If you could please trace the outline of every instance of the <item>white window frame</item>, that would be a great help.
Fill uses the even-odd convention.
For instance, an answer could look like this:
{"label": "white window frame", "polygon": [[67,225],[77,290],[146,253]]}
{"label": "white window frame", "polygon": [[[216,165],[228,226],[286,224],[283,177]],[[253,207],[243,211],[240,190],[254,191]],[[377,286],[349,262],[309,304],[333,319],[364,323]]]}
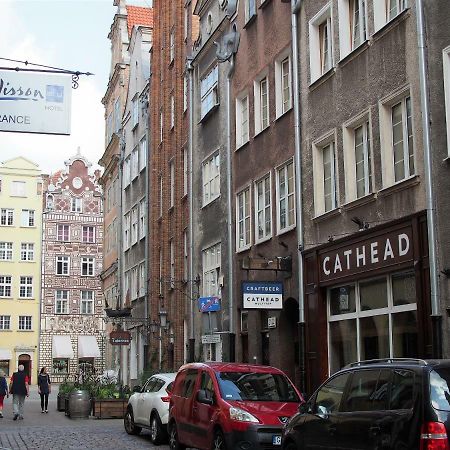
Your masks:
{"label": "white window frame", "polygon": [[220,152],[218,151],[211,156],[206,159],[202,164],[203,206],[205,206],[220,197]]}
{"label": "white window frame", "polygon": [[22,210],[21,223],[21,227],[35,227],[36,223],[35,210],[23,209]]}
{"label": "white window frame", "polygon": [[163,109],[164,108],[160,107],[160,116],[159,120],[160,124],[160,143],[164,142],[163,141]]}
{"label": "white window frame", "polygon": [[[96,237],[96,232],[95,226],[91,225],[83,225],[82,228],[82,242],[85,243],[95,243]],[[89,232],[92,231],[92,233]],[[86,239],[85,237],[86,234]]]}
{"label": "white window frame", "polygon": [[34,255],[35,257],[34,248],[34,243],[21,243],[20,260],[21,261],[23,262],[28,261],[34,261]]}
{"label": "white window frame", "polygon": [[210,296],[219,295],[220,293],[219,279],[221,267],[221,243],[219,242],[202,251],[202,271],[203,275],[202,280],[202,290],[203,296]]}
{"label": "white window frame", "polygon": [[188,189],[189,169],[189,152],[187,148],[183,148],[182,152],[183,156],[183,195],[187,195],[188,193]]}
{"label": "white window frame", "polygon": [[[276,118],[280,117],[292,108],[292,66],[290,53],[291,49],[289,47],[275,62],[275,96]],[[288,69],[288,73],[286,73],[286,66]],[[287,95],[288,101],[285,98]]]}
{"label": "white window frame", "polygon": [[375,33],[382,28],[388,23],[396,18],[400,14],[405,10],[409,8],[408,1],[406,0],[391,0],[396,3],[397,9],[397,13],[392,17],[390,17],[389,12],[389,4],[390,0],[377,0],[373,0],[374,29]]}
{"label": "white window frame", "polygon": [[24,181],[11,181],[11,187],[10,196],[13,197],[26,197],[26,182]]}
{"label": "white window frame", "polygon": [[19,315],[18,318],[18,331],[32,331],[32,316],[25,316]]}
{"label": "white window frame", "polygon": [[[70,225],[66,224],[58,224],[57,227],[57,241],[60,242],[66,242],[70,241]],[[65,231],[67,228],[67,239],[63,239],[65,238]],[[60,240],[60,235],[63,238],[61,239]],[[61,229],[61,234],[60,232]]]}
{"label": "white window frame", "polygon": [[216,64],[200,79],[201,110],[201,118],[203,119],[215,106],[219,104],[218,91],[218,64]]}
{"label": "white window frame", "polygon": [[131,213],[131,245],[135,245],[138,241],[139,233],[138,227],[139,229],[139,216],[138,205],[136,205],[132,208]]}
{"label": "white window frame", "polygon": [[[310,72],[311,84],[334,68],[334,41],[333,34],[334,30],[333,23],[333,13],[332,2],[328,2],[309,22],[309,36],[310,40],[309,45],[310,49]],[[326,21],[328,25],[328,42],[329,47],[328,52],[329,57],[327,59],[330,67],[326,67],[323,58],[324,47],[321,37],[320,27]]]}
{"label": "white window frame", "polygon": [[175,124],[175,99],[173,94],[171,94],[170,101],[170,128],[173,129]]}
{"label": "white window frame", "polygon": [[173,208],[174,207],[175,197],[175,163],[174,159],[173,159],[169,161],[169,180],[170,184],[169,201],[169,208]]}
{"label": "white window frame", "polygon": [[170,288],[173,289],[175,288],[175,254],[174,241],[172,238],[169,242],[170,263]]}
{"label": "white window frame", "polygon": [[0,331],[12,330],[11,329],[11,316],[9,315],[0,315]]}
{"label": "white window frame", "polygon": [[188,81],[188,77],[185,75],[183,78],[183,112],[186,112],[188,107],[188,94],[189,90]]}
{"label": "white window frame", "polygon": [[184,281],[187,282],[189,277],[189,263],[188,259],[189,255],[189,244],[188,231],[186,228],[183,232],[183,257],[184,267],[183,265],[184,272],[183,270],[184,276]]}
{"label": "white window frame", "polygon": [[123,246],[124,250],[127,250],[130,246],[131,238],[130,234],[131,230],[131,219],[130,214],[129,212],[125,214],[124,219],[124,225],[123,234],[124,232],[123,241]]}
{"label": "white window frame", "polygon": [[[269,81],[268,74],[266,73],[257,78],[254,82],[254,114],[255,136],[270,126],[270,117],[269,113],[270,109],[269,102]],[[265,104],[263,103],[265,98]]]}
{"label": "white window frame", "polygon": [[94,291],[92,290],[82,290],[81,292],[80,303],[80,314],[85,315],[93,315],[94,313]]}
{"label": "white window frame", "polygon": [[163,177],[161,173],[159,176],[159,217],[161,218],[163,214]]}
{"label": "white window frame", "polygon": [[[368,0],[338,0],[339,28],[339,44],[340,60],[344,59],[349,54],[367,41],[368,31],[368,19],[367,21],[368,11],[367,4]],[[360,42],[358,43],[355,42],[355,22],[354,17],[355,13],[354,4],[358,5],[360,24],[358,35]]]}
{"label": "white window frame", "polygon": [[12,261],[13,259],[13,242],[7,242],[3,241],[1,242],[0,243],[0,261]]}
{"label": "white window frame", "polygon": [[33,277],[31,276],[25,275],[21,275],[19,278],[20,283],[19,286],[19,298],[22,299],[29,299],[33,298]]}
{"label": "white window frame", "polygon": [[236,102],[236,148],[241,147],[249,141],[249,98],[246,92],[237,97]]}
{"label": "white window frame", "polygon": [[55,314],[60,315],[70,314],[69,313],[69,290],[61,289],[60,291],[59,289],[55,291]]}
{"label": "white window frame", "polygon": [[[271,173],[269,173],[254,182],[254,191],[253,195],[254,203],[254,232],[255,244],[258,244],[271,238],[273,230],[272,211],[272,178]],[[263,188],[262,202],[260,205],[259,201],[258,188],[261,184]],[[259,230],[259,216],[262,216],[263,223],[262,234]],[[266,202],[267,186],[266,180],[268,180],[268,184],[269,202]],[[270,221],[270,231],[266,232],[266,222]]]}
{"label": "white window frame", "polygon": [[139,145],[140,144],[136,145],[132,151],[131,156],[131,181],[132,181],[136,178],[137,178],[140,172],[139,167]]}
{"label": "white window frame", "polygon": [[250,248],[252,244],[252,234],[251,211],[251,187],[247,186],[236,195],[236,252],[244,251]]}
{"label": "white window frame", "polygon": [[14,226],[14,209],[8,208],[1,208],[0,213],[0,225],[3,226]]}
{"label": "white window frame", "polygon": [[247,23],[252,17],[256,16],[256,0],[244,0],[245,16],[245,23]]}
{"label": "white window frame", "polygon": [[0,298],[11,298],[12,296],[12,276],[10,275],[0,275]]}
{"label": "white window frame", "polygon": [[[81,276],[86,276],[93,277],[96,275],[95,272],[95,258],[93,257],[83,256],[81,259]],[[87,272],[87,273],[83,273],[84,269],[84,267],[82,266],[86,266]],[[92,272],[93,273],[88,273],[90,272]]]}
{"label": "white window frame", "polygon": [[170,53],[169,51],[170,62],[171,64],[174,60],[175,54],[175,31],[173,27],[170,32],[169,43]]}
{"label": "white window frame", "polygon": [[450,45],[443,50],[443,70],[444,78],[443,76],[444,84],[445,106],[446,121],[447,137],[447,154],[450,159]]}
{"label": "white window frame", "polygon": [[[336,140],[335,131],[334,131],[313,143],[313,163],[314,185],[314,197],[315,215],[316,217],[329,212],[337,208],[339,196],[338,187],[338,175],[336,161]],[[331,209],[326,210],[325,205],[324,174],[323,151],[328,145],[332,145],[334,157],[331,161],[332,175],[332,185],[334,189],[334,199]]]}
{"label": "white window frame", "polygon": [[139,201],[139,239],[142,239],[146,237],[146,208],[147,210],[146,198],[143,199]]}
{"label": "white window frame", "polygon": [[[70,274],[70,256],[60,255],[56,257],[55,275],[69,276]],[[58,269],[61,268],[61,270]]]}
{"label": "white window frame", "polygon": [[132,100],[132,128],[134,129],[139,123],[139,103],[138,94],[135,94],[135,95]]}
{"label": "white window frame", "polygon": [[77,213],[81,213],[82,211],[82,198],[72,197],[71,202],[71,212]]}
{"label": "white window frame", "polygon": [[[282,165],[276,168],[276,204],[277,226],[277,235],[290,231],[296,227],[296,210],[295,167],[294,161],[291,159]],[[285,228],[281,226],[281,214],[282,210],[281,206],[282,202],[285,202],[286,224]],[[289,217],[289,200],[292,199],[293,207],[292,216],[293,214],[293,220],[290,224]],[[289,167],[292,167],[292,191],[289,190]],[[281,194],[281,179],[285,180],[286,187],[285,185],[284,195]]]}
{"label": "white window frame", "polygon": [[147,141],[147,137],[145,136],[143,137],[142,137],[139,143],[139,171],[143,171],[146,168],[147,164],[148,152]]}

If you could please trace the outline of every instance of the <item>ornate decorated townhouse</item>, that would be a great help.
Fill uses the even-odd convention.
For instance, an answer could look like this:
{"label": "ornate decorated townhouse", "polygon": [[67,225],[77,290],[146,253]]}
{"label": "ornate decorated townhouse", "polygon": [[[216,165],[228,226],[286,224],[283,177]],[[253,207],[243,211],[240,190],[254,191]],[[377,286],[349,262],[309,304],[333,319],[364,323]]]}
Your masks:
{"label": "ornate decorated townhouse", "polygon": [[63,381],[67,376],[74,377],[81,373],[95,369],[96,374],[104,370],[104,358],[105,338],[103,316],[104,303],[100,275],[103,263],[103,220],[102,191],[98,182],[99,172],[90,173],[91,164],[79,152],[65,163],[66,168],[48,177],[45,184],[43,222],[42,290],[41,315],[40,365],[48,367],[53,380],[57,382]]}

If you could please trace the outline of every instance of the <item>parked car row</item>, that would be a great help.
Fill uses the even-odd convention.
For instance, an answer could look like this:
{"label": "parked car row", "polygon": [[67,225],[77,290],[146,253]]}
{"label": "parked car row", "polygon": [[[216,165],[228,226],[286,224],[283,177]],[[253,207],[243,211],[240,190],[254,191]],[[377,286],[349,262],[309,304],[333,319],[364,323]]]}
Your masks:
{"label": "parked car row", "polygon": [[130,397],[125,420],[125,430],[131,434],[139,433],[143,427],[150,429],[152,442],[156,444],[168,441],[171,450],[183,450],[189,447],[204,450],[297,450],[336,449],[450,450],[448,436],[450,424],[450,360],[427,361],[412,359],[386,359],[354,363],[328,378],[306,402],[291,381],[282,371],[272,367],[233,363],[193,363],[182,366],[177,374],[160,374],[152,376],[141,389]]}

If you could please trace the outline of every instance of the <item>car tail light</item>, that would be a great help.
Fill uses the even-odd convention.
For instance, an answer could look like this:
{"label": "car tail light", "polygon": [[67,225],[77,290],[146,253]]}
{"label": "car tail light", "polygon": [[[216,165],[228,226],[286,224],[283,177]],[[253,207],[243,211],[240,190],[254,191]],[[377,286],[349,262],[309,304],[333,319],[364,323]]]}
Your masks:
{"label": "car tail light", "polygon": [[446,429],[444,424],[439,422],[428,422],[423,424],[421,429],[420,444],[420,450],[450,450]]}
{"label": "car tail light", "polygon": [[161,396],[161,401],[165,402],[169,402],[170,400],[170,396],[163,396],[162,398]]}

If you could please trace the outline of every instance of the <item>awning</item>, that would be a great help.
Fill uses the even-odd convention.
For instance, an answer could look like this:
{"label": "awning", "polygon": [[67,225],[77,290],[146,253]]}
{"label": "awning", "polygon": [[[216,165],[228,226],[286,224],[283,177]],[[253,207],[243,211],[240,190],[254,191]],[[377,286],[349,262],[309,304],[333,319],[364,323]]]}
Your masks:
{"label": "awning", "polygon": [[97,340],[95,336],[78,336],[78,358],[93,358],[101,356],[100,350],[98,346]]}
{"label": "awning", "polygon": [[12,355],[11,350],[7,349],[1,349],[0,347],[0,360],[10,360],[12,359]]}
{"label": "awning", "polygon": [[53,345],[52,346],[52,358],[59,358],[70,359],[74,357],[70,336],[54,335],[52,341]]}

